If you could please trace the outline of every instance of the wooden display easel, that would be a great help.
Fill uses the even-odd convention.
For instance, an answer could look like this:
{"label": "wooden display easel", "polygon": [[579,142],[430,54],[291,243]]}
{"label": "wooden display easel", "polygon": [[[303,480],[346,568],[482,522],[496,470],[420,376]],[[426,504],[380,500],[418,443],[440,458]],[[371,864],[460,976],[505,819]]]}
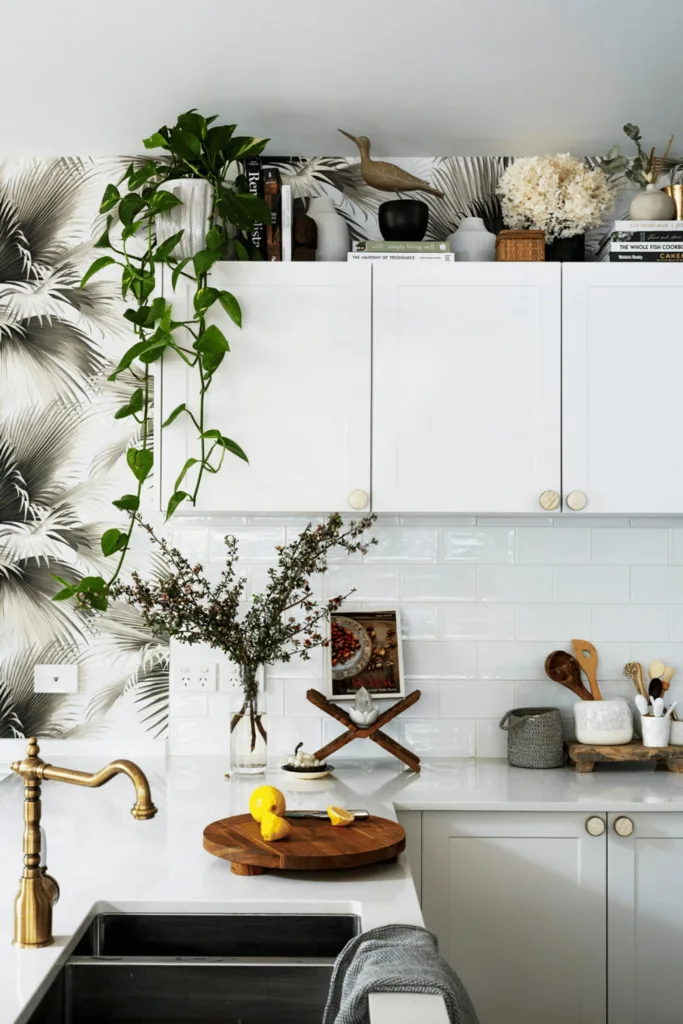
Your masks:
{"label": "wooden display easel", "polygon": [[322,761],[355,739],[368,738],[404,763],[415,772],[420,772],[420,758],[381,731],[382,727],[420,699],[422,693],[418,690],[398,702],[378,717],[370,726],[359,726],[354,723],[347,712],[340,706],[330,701],[321,693],[313,688],[307,691],[307,699],[317,707],[346,726],[347,731],[315,752],[315,756]]}

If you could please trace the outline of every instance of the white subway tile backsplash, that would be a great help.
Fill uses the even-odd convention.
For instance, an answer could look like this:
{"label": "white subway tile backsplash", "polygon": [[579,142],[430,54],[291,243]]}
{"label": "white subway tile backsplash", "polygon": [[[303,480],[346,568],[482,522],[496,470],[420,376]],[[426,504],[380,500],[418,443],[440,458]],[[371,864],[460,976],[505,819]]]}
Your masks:
{"label": "white subway tile backsplash", "polygon": [[553,596],[553,569],[549,567],[525,566],[479,566],[478,571],[478,597],[480,601],[507,602],[550,601]]}
{"label": "white subway tile backsplash", "polygon": [[446,601],[474,601],[476,594],[476,572],[475,567],[447,565],[422,566],[409,565],[401,567],[401,597],[405,600]]}
{"label": "white subway tile backsplash", "polygon": [[[284,715],[289,718],[321,718],[321,712],[317,707],[307,700],[307,691],[312,688],[311,682],[307,680],[291,679],[282,680],[284,687]],[[320,689],[320,687],[313,688]]]}
{"label": "white subway tile backsplash", "polygon": [[610,603],[630,600],[630,569],[626,566],[557,566],[555,570],[555,600],[561,602]]}
{"label": "white subway tile backsplash", "polygon": [[[418,689],[422,695],[417,702],[401,713],[401,720],[416,718],[439,719],[439,681],[419,679],[417,680],[405,680],[406,697]],[[388,702],[379,702],[381,712],[389,706]]]}
{"label": "white subway tile backsplash", "polygon": [[546,643],[517,642],[509,643],[482,642],[477,645],[478,651],[478,676],[480,680],[499,679],[504,680],[545,678],[544,664],[547,654],[560,645],[554,642]]}
{"label": "white subway tile backsplash", "polygon": [[322,747],[322,722],[320,718],[290,718],[285,717],[268,720],[268,747],[269,755],[292,755],[297,744],[302,742],[304,751],[313,752]]}
{"label": "white subway tile backsplash", "polygon": [[499,717],[494,719],[477,719],[476,726],[476,757],[481,758],[507,758],[507,732],[501,729]]}
{"label": "white subway tile backsplash", "polygon": [[370,532],[377,541],[377,545],[371,545],[365,557],[366,562],[392,561],[405,562],[436,562],[438,558],[438,530],[434,528],[406,527],[387,527],[385,528],[375,528]]}
{"label": "white subway tile backsplash", "polygon": [[632,570],[632,601],[646,603],[675,603],[683,601],[683,567],[673,566],[634,566]]}
{"label": "white subway tile backsplash", "polygon": [[285,544],[285,527],[257,526],[247,528],[241,527],[222,529],[212,528],[210,532],[210,556],[212,561],[225,561],[225,535],[232,535],[237,539],[238,545],[237,549],[241,561],[246,560],[262,560],[271,561],[277,557],[276,547]]}
{"label": "white subway tile backsplash", "polygon": [[544,565],[572,565],[589,564],[591,560],[591,534],[589,530],[579,527],[559,530],[555,527],[547,528],[529,527],[517,529],[517,561],[521,564]]}
{"label": "white subway tile backsplash", "polygon": [[661,528],[646,528],[635,530],[623,526],[615,529],[596,529],[593,534],[593,564],[638,565],[649,565],[666,564],[668,560],[668,530]]}
{"label": "white subway tile backsplash", "polygon": [[476,724],[474,720],[442,720],[435,722],[427,720],[419,720],[405,721],[402,725],[403,743],[422,758],[432,757],[436,758],[473,757],[476,751]]}
{"label": "white subway tile backsplash", "polygon": [[670,639],[673,641],[683,641],[683,604],[670,606]]}
{"label": "white subway tile backsplash", "polygon": [[170,713],[172,717],[181,718],[198,718],[205,717],[208,713],[207,694],[195,693],[178,692],[173,694],[173,698],[170,703]]}
{"label": "white subway tile backsplash", "polygon": [[678,565],[683,564],[683,529],[670,529],[670,562],[674,565]]}
{"label": "white subway tile backsplash", "polygon": [[593,641],[630,641],[635,635],[644,641],[669,641],[669,609],[664,605],[626,604],[599,604],[594,607],[593,628]]}
{"label": "white subway tile backsplash", "polygon": [[439,717],[448,719],[453,718],[485,718],[500,717],[514,705],[514,681],[463,681],[452,679],[439,682]]}
{"label": "white subway tile backsplash", "polygon": [[515,606],[511,604],[463,604],[442,605],[439,621],[439,638],[445,640],[513,640],[515,636]]}
{"label": "white subway tile backsplash", "polygon": [[194,527],[187,525],[172,525],[172,545],[179,549],[188,560],[205,565],[209,559],[209,531],[206,526]]}
{"label": "white subway tile backsplash", "polygon": [[348,599],[349,605],[353,602],[381,599],[396,600],[399,594],[399,566],[377,564],[347,565],[334,564],[330,566],[324,578],[325,595],[329,598],[355,591]]}
{"label": "white subway tile backsplash", "polygon": [[447,562],[471,562],[500,564],[513,563],[515,555],[515,532],[513,528],[487,527],[474,529],[442,529],[441,534],[441,558]]}
{"label": "white subway tile backsplash", "polygon": [[433,640],[437,638],[438,632],[438,606],[434,604],[400,604],[400,618],[401,632],[404,639],[419,640]]}
{"label": "white subway tile backsplash", "polygon": [[548,641],[561,636],[569,638],[575,637],[586,638],[592,634],[592,606],[588,604],[548,604],[530,603],[517,605],[516,639],[524,641],[546,640]]}
{"label": "white subway tile backsplash", "polygon": [[405,676],[417,679],[446,677],[453,678],[474,678],[476,674],[476,645],[469,643],[430,641],[407,641],[402,645]]}
{"label": "white subway tile backsplash", "polygon": [[520,708],[527,707],[558,707],[564,717],[572,717],[574,705],[579,698],[570,690],[545,678],[541,680],[524,680],[515,682],[515,692],[514,707]]}

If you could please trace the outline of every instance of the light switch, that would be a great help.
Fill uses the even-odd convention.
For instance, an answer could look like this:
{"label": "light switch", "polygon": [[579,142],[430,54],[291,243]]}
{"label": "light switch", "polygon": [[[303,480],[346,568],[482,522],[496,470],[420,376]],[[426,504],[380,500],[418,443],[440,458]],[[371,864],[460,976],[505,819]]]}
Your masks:
{"label": "light switch", "polygon": [[78,693],[78,666],[74,664],[40,664],[34,666],[34,693]]}

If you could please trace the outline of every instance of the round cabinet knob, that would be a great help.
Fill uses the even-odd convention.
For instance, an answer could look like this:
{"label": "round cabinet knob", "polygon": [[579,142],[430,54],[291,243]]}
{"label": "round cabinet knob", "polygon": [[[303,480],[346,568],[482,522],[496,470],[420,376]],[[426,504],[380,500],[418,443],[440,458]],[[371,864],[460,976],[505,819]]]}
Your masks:
{"label": "round cabinet knob", "polygon": [[605,822],[600,816],[592,816],[587,818],[585,824],[586,830],[591,836],[598,837],[605,833]]}
{"label": "round cabinet knob", "polygon": [[539,503],[544,510],[549,511],[556,510],[560,504],[560,497],[559,493],[553,490],[544,490],[539,497]]}
{"label": "round cabinet knob", "polygon": [[633,821],[629,818],[624,816],[621,816],[616,818],[614,825],[615,832],[622,837],[628,837],[633,833],[634,829]]}
{"label": "round cabinet knob", "polygon": [[348,501],[351,508],[358,510],[365,509],[368,505],[369,497],[367,492],[360,489],[356,489],[349,493]]}
{"label": "round cabinet knob", "polygon": [[571,491],[566,498],[566,503],[569,508],[574,511],[579,511],[584,509],[587,504],[587,498],[584,492],[578,491]]}

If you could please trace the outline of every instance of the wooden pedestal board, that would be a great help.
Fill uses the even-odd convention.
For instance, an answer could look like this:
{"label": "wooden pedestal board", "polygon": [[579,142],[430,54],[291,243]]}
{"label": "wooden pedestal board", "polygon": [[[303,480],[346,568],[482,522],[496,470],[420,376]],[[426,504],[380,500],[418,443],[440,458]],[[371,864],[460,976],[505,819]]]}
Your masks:
{"label": "wooden pedestal board", "polygon": [[379,716],[375,722],[367,726],[359,726],[354,723],[347,712],[340,706],[328,700],[325,696],[313,688],[307,691],[307,699],[317,707],[347,726],[347,731],[315,752],[315,756],[322,761],[355,739],[368,738],[403,762],[414,772],[420,772],[420,758],[381,731],[382,727],[420,699],[421,693],[419,689],[398,702]]}
{"label": "wooden pedestal board", "polygon": [[570,763],[574,764],[576,773],[588,773],[593,771],[596,763],[656,762],[658,767],[666,767],[670,772],[683,773],[683,746],[669,746],[658,748],[645,747],[641,742],[634,740],[627,744],[619,745],[594,745],[582,744],[575,741],[567,742],[565,746]]}

